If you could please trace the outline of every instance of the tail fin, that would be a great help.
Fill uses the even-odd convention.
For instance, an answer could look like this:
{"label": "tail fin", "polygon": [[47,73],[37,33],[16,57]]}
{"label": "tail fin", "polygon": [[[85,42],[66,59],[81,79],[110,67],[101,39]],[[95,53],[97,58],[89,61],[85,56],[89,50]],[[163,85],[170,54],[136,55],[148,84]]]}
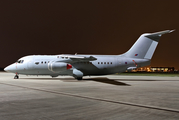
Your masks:
{"label": "tail fin", "polygon": [[150,33],[142,34],[131,48],[125,53],[123,55],[130,58],[148,59],[151,59],[158,44],[160,37],[164,34],[173,32],[175,30],[165,30],[167,31],[163,31],[154,33]]}

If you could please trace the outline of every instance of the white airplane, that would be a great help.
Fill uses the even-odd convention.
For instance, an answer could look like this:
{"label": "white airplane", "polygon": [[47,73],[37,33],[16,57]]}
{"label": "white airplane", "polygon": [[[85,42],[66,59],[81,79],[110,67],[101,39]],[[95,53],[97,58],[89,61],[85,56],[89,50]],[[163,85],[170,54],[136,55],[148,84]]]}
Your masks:
{"label": "white airplane", "polygon": [[72,76],[76,79],[81,80],[83,76],[98,75],[104,75],[124,72],[124,71],[128,70],[132,70],[141,67],[149,65],[160,38],[162,34],[174,32],[173,31],[175,30],[165,30],[167,31],[163,31],[154,33],[150,33],[142,34],[135,43],[126,53],[119,55],[76,55],[78,54],[72,55],[65,54],[59,55],[33,55],[27,56],[20,58],[17,62],[12,64],[8,66],[4,69],[5,71],[14,73],[16,74],[14,78],[14,79],[18,79],[19,78],[19,74],[30,75],[49,75],[53,77],[56,77],[60,75],[68,75]]}

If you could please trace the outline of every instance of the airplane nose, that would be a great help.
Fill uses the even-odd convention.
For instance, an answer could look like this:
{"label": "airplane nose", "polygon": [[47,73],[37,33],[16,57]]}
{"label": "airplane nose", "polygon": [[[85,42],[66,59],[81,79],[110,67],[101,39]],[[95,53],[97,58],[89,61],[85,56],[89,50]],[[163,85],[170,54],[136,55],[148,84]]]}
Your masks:
{"label": "airplane nose", "polygon": [[10,65],[4,68],[4,71],[11,72],[16,72],[16,68],[14,64]]}
{"label": "airplane nose", "polygon": [[8,71],[8,67],[6,67],[5,66],[4,71]]}

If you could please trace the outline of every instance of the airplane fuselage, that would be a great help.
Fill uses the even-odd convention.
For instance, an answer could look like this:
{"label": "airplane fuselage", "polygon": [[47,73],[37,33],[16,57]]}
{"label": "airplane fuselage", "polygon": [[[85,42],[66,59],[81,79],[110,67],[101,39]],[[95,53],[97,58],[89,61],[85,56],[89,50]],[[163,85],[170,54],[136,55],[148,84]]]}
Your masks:
{"label": "airplane fuselage", "polygon": [[[17,60],[21,62],[17,62],[9,66],[12,69],[8,71],[11,72],[18,74],[31,75],[49,75],[53,77],[55,77],[59,75],[73,75],[73,70],[74,68],[80,70],[82,73],[83,71],[83,76],[92,75],[102,75],[118,73],[126,71],[129,67],[133,67],[135,68],[136,66],[140,67],[145,66],[150,64],[150,60],[144,59],[125,58],[121,56],[115,55],[79,55],[77,56],[87,57],[92,56],[96,58],[97,58],[97,60],[91,61],[77,61],[73,62],[70,58],[63,56],[67,56],[69,55],[30,55],[32,56],[28,56],[20,58],[21,59]],[[55,71],[49,69],[50,63],[57,61],[59,62],[57,63],[71,63],[69,64],[73,67],[68,69],[69,68],[65,67],[66,69]],[[75,55],[70,55],[70,56],[74,56],[75,58]]]}

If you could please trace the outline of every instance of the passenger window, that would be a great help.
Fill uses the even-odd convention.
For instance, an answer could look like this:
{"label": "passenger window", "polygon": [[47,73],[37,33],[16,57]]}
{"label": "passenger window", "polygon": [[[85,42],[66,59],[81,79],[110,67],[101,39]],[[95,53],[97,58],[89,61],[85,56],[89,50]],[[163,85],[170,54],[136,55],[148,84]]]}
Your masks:
{"label": "passenger window", "polygon": [[106,64],[106,62],[103,63]]}
{"label": "passenger window", "polygon": [[43,62],[40,63],[43,64]]}
{"label": "passenger window", "polygon": [[46,65],[46,60],[45,63]]}
{"label": "passenger window", "polygon": [[100,63],[103,64],[103,62]]}
{"label": "passenger window", "polygon": [[112,62],[111,63],[112,65]]}
{"label": "passenger window", "polygon": [[109,62],[106,63],[109,64]]}

